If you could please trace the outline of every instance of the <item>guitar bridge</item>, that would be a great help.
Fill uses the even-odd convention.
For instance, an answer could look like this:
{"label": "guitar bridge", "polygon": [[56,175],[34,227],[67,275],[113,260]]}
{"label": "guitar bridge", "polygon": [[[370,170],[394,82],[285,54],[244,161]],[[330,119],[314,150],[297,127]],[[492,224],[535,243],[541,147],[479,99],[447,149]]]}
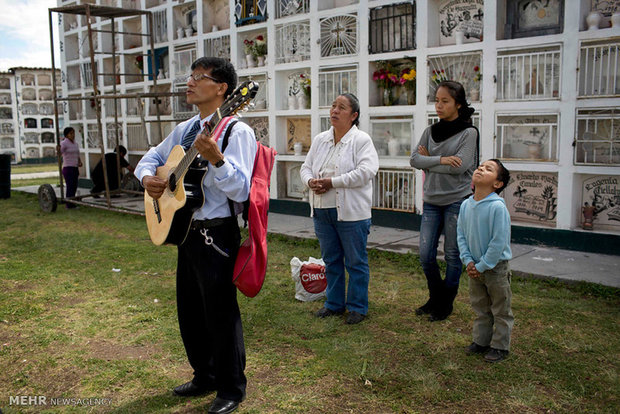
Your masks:
{"label": "guitar bridge", "polygon": [[154,211],[157,217],[158,223],[161,223],[162,219],[160,211],[159,206],[158,200],[153,200],[153,203]]}

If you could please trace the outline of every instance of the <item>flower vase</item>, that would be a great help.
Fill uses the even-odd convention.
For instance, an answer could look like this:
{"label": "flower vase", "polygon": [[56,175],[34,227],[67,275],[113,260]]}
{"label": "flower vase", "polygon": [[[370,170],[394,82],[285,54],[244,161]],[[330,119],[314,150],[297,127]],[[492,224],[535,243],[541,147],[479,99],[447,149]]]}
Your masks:
{"label": "flower vase", "polygon": [[301,93],[296,96],[297,101],[297,105],[298,109],[307,109],[307,99],[304,93]]}
{"label": "flower vase", "polygon": [[478,88],[472,88],[469,92],[469,100],[473,102],[473,101],[477,101],[476,102],[480,100],[480,93]]}
{"label": "flower vase", "polygon": [[184,29],[182,28],[178,28],[177,31],[177,37],[178,39],[182,39],[184,36]]}
{"label": "flower vase", "polygon": [[254,68],[255,66],[255,62],[253,57],[251,54],[247,54],[246,57],[247,68]]}
{"label": "flower vase", "polygon": [[610,19],[611,21],[611,27],[616,28],[620,28],[620,10],[618,11],[617,11],[612,15]]}
{"label": "flower vase", "polygon": [[257,59],[257,66],[260,67],[264,66],[265,64],[265,56],[257,56],[256,61]]}
{"label": "flower vase", "polygon": [[288,97],[288,108],[289,110],[293,110],[297,109],[297,101],[296,96],[292,95]]}
{"label": "flower vase", "polygon": [[407,101],[407,105],[415,105],[416,101],[416,92],[415,88],[407,88],[406,91]]}
{"label": "flower vase", "polygon": [[158,71],[157,79],[160,80],[165,78],[165,76],[163,71],[164,70],[160,68]]}
{"label": "flower vase", "polygon": [[597,30],[599,29],[599,25],[602,19],[602,15],[597,11],[592,11],[586,18],[586,22],[588,25],[588,30]]}
{"label": "flower vase", "polygon": [[296,142],[293,147],[294,147],[294,155],[299,156],[301,156],[303,153],[303,144],[300,142]]}
{"label": "flower vase", "polygon": [[399,155],[399,150],[400,144],[399,146],[399,141],[393,138],[392,138],[387,141],[388,148],[388,153],[390,157],[394,157]]}
{"label": "flower vase", "polygon": [[383,93],[383,99],[382,97],[383,106],[392,106],[394,102],[394,97],[392,88],[384,88]]}

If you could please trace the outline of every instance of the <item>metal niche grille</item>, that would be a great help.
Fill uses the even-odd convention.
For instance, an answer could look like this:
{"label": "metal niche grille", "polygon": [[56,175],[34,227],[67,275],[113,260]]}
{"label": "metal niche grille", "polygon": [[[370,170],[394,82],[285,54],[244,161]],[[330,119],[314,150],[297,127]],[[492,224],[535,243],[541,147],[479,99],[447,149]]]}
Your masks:
{"label": "metal niche grille", "polygon": [[371,54],[404,50],[415,49],[415,3],[401,3],[399,4],[383,6],[370,9],[369,36],[369,51]]}

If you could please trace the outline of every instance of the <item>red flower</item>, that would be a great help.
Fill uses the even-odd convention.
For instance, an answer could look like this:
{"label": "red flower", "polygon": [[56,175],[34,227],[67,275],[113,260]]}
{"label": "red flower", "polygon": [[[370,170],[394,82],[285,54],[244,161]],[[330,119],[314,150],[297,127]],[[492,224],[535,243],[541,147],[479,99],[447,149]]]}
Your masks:
{"label": "red flower", "polygon": [[479,66],[474,66],[473,70],[475,71],[479,71]]}
{"label": "red flower", "polygon": [[262,35],[258,35],[256,38],[257,40],[262,41],[264,40],[264,37]]}
{"label": "red flower", "polygon": [[143,60],[143,56],[139,55],[141,56],[137,56],[136,59],[138,62],[142,62]]}

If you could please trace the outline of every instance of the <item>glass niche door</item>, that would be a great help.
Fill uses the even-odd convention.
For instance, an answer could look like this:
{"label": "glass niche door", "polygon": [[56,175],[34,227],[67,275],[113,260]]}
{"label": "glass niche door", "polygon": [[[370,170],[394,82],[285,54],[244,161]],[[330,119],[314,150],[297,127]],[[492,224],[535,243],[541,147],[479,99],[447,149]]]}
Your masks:
{"label": "glass niche door", "polygon": [[406,116],[399,116],[395,117],[372,117],[370,121],[371,129],[370,134],[378,154],[381,157],[409,157],[411,154],[411,138],[413,134],[413,122],[412,117]]}

